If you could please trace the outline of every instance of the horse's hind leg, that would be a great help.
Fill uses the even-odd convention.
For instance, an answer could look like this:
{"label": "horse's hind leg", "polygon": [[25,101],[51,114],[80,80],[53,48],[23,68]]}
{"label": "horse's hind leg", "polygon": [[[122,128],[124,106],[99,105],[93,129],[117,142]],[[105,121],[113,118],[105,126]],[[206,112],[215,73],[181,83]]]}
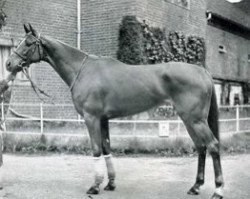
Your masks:
{"label": "horse's hind leg", "polygon": [[186,121],[186,125],[189,126],[188,129],[192,129],[194,131],[190,132],[191,137],[195,143],[196,146],[202,146],[207,147],[207,149],[211,155],[213,160],[215,176],[215,183],[216,187],[215,192],[212,197],[212,199],[219,199],[223,198],[223,187],[224,183],[222,173],[221,165],[220,160],[219,141],[217,140],[208,126],[207,121],[204,119],[199,119],[201,120],[190,121],[190,119],[188,123]]}
{"label": "horse's hind leg", "polygon": [[223,188],[224,184],[222,172],[220,156],[219,147],[219,143],[212,143],[207,147],[209,147],[210,153],[212,157],[213,161],[214,170],[215,174],[215,181],[216,189],[214,195],[213,194],[212,199],[219,199],[223,198]]}
{"label": "horse's hind leg", "polygon": [[197,147],[198,155],[198,168],[197,172],[196,181],[194,185],[192,187],[188,192],[188,194],[193,195],[198,195],[200,191],[200,187],[204,184],[205,165],[206,157],[206,147]]}
{"label": "horse's hind leg", "polygon": [[109,181],[107,185],[104,189],[104,190],[111,191],[115,190],[116,187],[115,182],[115,171],[112,159],[110,144],[109,128],[109,124],[108,119],[104,118],[102,118],[101,123],[102,141],[102,148],[105,161],[106,164],[108,177]]}

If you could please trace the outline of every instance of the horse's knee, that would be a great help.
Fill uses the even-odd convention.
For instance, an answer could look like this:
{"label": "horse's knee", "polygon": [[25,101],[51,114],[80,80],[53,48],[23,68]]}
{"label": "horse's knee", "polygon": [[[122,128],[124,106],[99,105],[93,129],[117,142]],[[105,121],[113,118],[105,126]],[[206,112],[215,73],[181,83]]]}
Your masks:
{"label": "horse's knee", "polygon": [[110,141],[107,137],[105,140],[104,138],[102,145],[103,155],[108,155],[111,153],[110,142]]}
{"label": "horse's knee", "polygon": [[220,152],[220,144],[219,143],[216,139],[214,140],[208,144],[207,148],[212,157],[214,157],[219,156]]}
{"label": "horse's knee", "polygon": [[100,150],[96,151],[93,150],[93,157],[99,157],[103,154],[102,153]]}
{"label": "horse's knee", "polygon": [[101,147],[97,146],[92,146],[93,156],[94,157],[100,157],[102,155],[102,151]]}
{"label": "horse's knee", "polygon": [[96,157],[100,157],[102,154],[102,149],[101,142],[98,140],[99,141],[93,140],[92,141],[92,148],[93,156]]}

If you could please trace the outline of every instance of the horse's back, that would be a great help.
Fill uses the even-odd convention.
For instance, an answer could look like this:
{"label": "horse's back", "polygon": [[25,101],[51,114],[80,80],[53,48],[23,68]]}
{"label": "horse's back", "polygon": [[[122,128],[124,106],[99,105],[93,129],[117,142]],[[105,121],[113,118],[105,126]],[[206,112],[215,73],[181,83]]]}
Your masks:
{"label": "horse's back", "polygon": [[207,85],[209,86],[212,82],[212,80],[211,76],[208,71],[204,68],[193,64],[184,63],[180,62],[170,62],[159,66],[162,68],[162,74],[164,78],[170,81],[176,81],[181,84],[181,83],[185,83],[189,85],[194,85],[201,86],[202,84]]}

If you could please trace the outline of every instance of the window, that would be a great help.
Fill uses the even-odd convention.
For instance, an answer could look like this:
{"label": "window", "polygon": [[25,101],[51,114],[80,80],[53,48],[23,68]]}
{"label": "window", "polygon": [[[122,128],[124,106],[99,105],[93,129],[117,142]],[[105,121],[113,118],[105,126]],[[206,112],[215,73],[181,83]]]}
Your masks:
{"label": "window", "polygon": [[215,83],[215,92],[217,97],[216,100],[217,98],[217,103],[218,105],[222,105],[222,85],[217,83]]}
{"label": "window", "polygon": [[232,85],[230,91],[230,105],[242,104],[243,100],[243,95],[242,86],[240,85]]}
{"label": "window", "polygon": [[219,52],[222,53],[226,53],[227,52],[225,46],[221,45],[219,45]]}

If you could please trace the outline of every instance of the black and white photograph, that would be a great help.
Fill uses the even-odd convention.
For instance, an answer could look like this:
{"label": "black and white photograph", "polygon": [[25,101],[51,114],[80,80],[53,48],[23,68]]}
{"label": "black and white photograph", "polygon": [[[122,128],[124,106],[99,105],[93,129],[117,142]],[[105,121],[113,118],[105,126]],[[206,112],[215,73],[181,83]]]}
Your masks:
{"label": "black and white photograph", "polygon": [[250,199],[250,0],[57,0],[0,0],[0,199]]}

